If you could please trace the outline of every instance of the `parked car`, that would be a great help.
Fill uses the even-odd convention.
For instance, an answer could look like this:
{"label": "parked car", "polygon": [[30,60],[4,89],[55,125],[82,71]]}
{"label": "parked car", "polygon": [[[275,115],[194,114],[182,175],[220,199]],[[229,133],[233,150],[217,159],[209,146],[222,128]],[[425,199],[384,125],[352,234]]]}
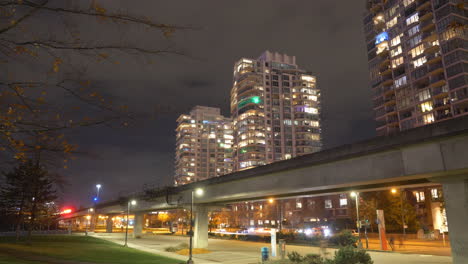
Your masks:
{"label": "parked car", "polygon": [[177,232],[178,230],[178,224],[176,223],[171,223],[170,226],[169,231],[173,234]]}
{"label": "parked car", "polygon": [[241,234],[249,233],[249,230],[246,228],[241,228],[237,230],[236,233],[243,233]]}

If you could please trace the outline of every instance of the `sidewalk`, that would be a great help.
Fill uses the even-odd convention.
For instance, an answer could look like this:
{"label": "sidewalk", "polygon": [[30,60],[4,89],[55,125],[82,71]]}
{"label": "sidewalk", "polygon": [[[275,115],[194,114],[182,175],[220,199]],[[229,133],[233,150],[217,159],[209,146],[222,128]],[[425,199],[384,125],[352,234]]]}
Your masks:
{"label": "sidewalk", "polygon": [[[231,264],[260,264],[260,249],[263,247],[269,247],[271,244],[263,243],[216,239],[209,239],[209,245],[208,249],[211,253],[195,255],[194,260],[196,264],[212,264],[216,263]],[[156,254],[186,261],[188,257],[165,251],[165,247],[174,246],[183,243],[188,243],[188,237],[165,235],[145,235],[140,239],[136,239],[130,238],[128,245],[131,247]],[[395,252],[389,252],[369,251],[369,253],[376,264],[452,264],[452,257],[415,254],[403,254]],[[320,250],[318,247],[287,245],[287,252],[296,251],[302,254],[308,254],[312,253],[319,254]],[[123,234],[108,234],[98,233],[93,236],[111,241],[116,243],[123,244]],[[335,249],[327,249],[330,255],[334,254]]]}

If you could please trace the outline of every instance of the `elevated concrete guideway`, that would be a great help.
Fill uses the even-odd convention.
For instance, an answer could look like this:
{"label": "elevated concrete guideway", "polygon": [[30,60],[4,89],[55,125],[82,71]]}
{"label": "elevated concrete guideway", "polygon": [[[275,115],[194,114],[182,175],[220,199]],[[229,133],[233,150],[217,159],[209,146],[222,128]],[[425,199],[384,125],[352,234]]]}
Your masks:
{"label": "elevated concrete guideway", "polygon": [[[282,197],[308,195],[318,195],[341,192],[434,182],[443,183],[454,263],[468,263],[468,232],[465,225],[468,221],[468,116],[403,132],[392,136],[380,137],[354,144],[347,145],[259,167],[173,188],[167,192],[156,193],[151,202],[139,202],[133,211],[151,211],[183,207],[190,204],[193,190],[199,187],[204,188],[204,195],[195,198],[196,210],[202,221],[196,221],[196,245],[206,246],[207,236],[206,232],[199,232],[207,226],[206,207],[241,201],[255,200],[273,197]],[[115,202],[98,206],[100,214],[120,213],[126,210],[126,206]],[[86,214],[86,210],[74,213],[71,217]]]}

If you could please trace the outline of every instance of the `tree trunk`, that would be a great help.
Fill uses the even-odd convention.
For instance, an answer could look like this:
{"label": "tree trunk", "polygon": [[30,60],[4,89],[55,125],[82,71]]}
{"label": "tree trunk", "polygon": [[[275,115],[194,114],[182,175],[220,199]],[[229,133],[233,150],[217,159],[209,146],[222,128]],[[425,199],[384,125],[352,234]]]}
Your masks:
{"label": "tree trunk", "polygon": [[25,199],[23,194],[23,196],[20,205],[16,221],[16,225],[15,229],[16,233],[16,241],[18,241],[19,240],[21,227],[23,213],[24,201]]}
{"label": "tree trunk", "polygon": [[31,217],[29,226],[28,231],[28,239],[27,239],[29,243],[31,242],[32,232],[32,231],[34,227],[36,217],[37,205],[37,197],[38,193],[37,186],[35,186],[34,198],[31,210]]}

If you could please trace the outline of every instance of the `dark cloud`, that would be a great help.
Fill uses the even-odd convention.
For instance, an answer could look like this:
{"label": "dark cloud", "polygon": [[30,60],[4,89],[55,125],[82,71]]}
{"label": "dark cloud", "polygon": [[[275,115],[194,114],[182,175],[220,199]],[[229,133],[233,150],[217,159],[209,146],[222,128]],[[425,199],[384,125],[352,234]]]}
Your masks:
{"label": "dark cloud", "polygon": [[[66,200],[76,202],[88,202],[95,182],[103,183],[103,193],[108,200],[116,193],[142,188],[142,183],[169,184],[173,175],[173,165],[175,137],[175,119],[195,105],[219,106],[225,115],[229,115],[229,96],[232,85],[233,63],[241,57],[257,58],[264,50],[277,51],[296,56],[298,65],[316,74],[322,94],[323,130],[324,146],[328,148],[374,136],[370,90],[368,85],[366,52],[363,33],[362,16],[364,9],[364,1],[335,0],[293,1],[268,0],[250,1],[224,1],[214,0],[196,1],[175,0],[171,1],[117,1],[107,2],[131,13],[149,17],[159,22],[193,26],[200,29],[177,32],[171,41],[190,56],[166,55],[150,59],[119,56],[119,65],[101,63],[89,66],[94,80],[139,112],[148,113],[150,118],[141,121],[126,129],[108,129],[94,130],[82,134],[81,143],[82,149],[88,149],[100,157],[95,159],[82,158],[76,161],[69,172],[71,185],[67,192]],[[133,40],[150,45],[159,45],[160,37],[132,31]]]}

